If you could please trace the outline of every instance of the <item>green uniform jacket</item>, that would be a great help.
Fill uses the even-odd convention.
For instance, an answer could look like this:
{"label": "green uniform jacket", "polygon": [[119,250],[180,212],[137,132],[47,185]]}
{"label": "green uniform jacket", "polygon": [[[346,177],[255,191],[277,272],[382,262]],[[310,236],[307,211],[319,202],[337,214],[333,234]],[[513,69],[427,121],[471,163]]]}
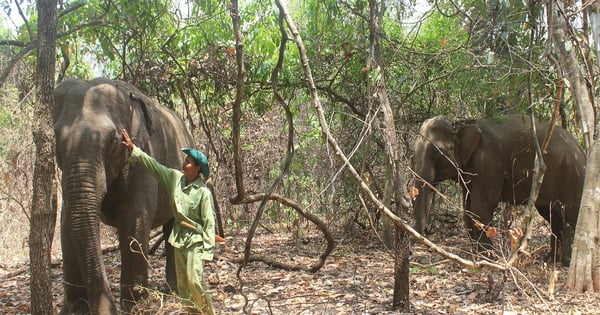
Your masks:
{"label": "green uniform jacket", "polygon": [[[153,158],[144,152],[139,147],[134,147],[130,157],[130,162],[139,162],[150,171],[153,175],[163,186],[168,192],[174,211],[175,224],[168,240],[171,245],[176,248],[187,248],[196,243],[203,243],[203,248],[201,258],[204,260],[212,260],[214,256],[215,242],[215,224],[212,195],[205,183],[200,178],[188,185],[185,185],[185,176],[181,171],[169,168],[159,163]],[[182,220],[195,227],[195,230],[184,228],[181,224]]]}

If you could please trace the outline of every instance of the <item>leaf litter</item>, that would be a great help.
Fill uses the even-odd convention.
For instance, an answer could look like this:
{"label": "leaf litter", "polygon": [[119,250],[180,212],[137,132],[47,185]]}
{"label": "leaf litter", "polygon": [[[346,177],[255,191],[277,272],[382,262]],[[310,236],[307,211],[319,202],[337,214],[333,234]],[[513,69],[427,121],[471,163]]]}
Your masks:
{"label": "leaf litter", "polygon": [[[398,314],[391,309],[393,293],[393,259],[375,237],[364,231],[343,232],[337,234],[338,245],[319,272],[288,271],[272,268],[262,263],[249,263],[240,273],[243,284],[237,279],[238,265],[235,260],[243,255],[246,234],[239,232],[227,237],[227,242],[218,244],[215,260],[205,265],[205,276],[211,291],[217,314]],[[563,288],[568,268],[558,265],[554,268],[537,257],[523,259],[517,270],[505,274],[483,270],[469,270],[430,252],[423,245],[413,244],[411,249],[410,282],[411,314],[600,314],[600,300],[597,294],[570,294]],[[260,254],[305,265],[311,264],[323,243],[317,234],[304,236],[301,242],[290,235],[265,233],[258,233],[253,241],[253,254]],[[27,314],[31,313],[28,263],[0,266],[0,308],[3,314]],[[166,314],[180,314],[182,307],[175,296],[163,293],[166,284],[164,280],[164,258],[160,247],[156,254],[150,257],[149,286],[150,298],[138,304],[139,313]],[[62,265],[57,260],[52,267],[52,294],[56,314],[61,310],[63,298]],[[114,296],[118,298],[118,281],[120,266],[118,250],[105,253],[104,259]],[[466,252],[469,248],[468,240],[461,234],[432,237],[436,243],[453,248],[455,252]],[[504,279],[500,294],[493,302],[487,300],[490,288],[490,278],[494,284]],[[557,278],[552,294],[548,294],[551,277]]]}

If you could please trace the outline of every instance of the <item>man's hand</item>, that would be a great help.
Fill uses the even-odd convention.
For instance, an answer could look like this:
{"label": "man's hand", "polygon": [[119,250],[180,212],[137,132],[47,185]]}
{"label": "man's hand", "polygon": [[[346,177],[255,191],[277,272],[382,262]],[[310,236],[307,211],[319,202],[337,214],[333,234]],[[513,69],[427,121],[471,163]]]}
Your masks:
{"label": "man's hand", "polygon": [[218,243],[225,243],[227,240],[219,235],[217,234],[215,234],[215,241]]}
{"label": "man's hand", "polygon": [[134,145],[125,129],[122,129],[121,131],[123,138],[122,144],[128,148],[129,150],[133,150],[134,146]]}

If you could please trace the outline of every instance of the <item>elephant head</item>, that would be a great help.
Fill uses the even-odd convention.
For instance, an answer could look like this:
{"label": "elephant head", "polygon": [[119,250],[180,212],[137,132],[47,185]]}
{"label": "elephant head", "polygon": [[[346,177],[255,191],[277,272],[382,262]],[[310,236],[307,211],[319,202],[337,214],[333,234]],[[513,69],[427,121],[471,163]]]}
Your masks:
{"label": "elephant head", "polygon": [[453,123],[445,116],[437,116],[426,121],[422,124],[414,146],[414,170],[417,176],[415,187],[420,191],[414,201],[415,229],[422,234],[429,223],[430,209],[432,198],[432,186],[447,179],[458,181],[461,177],[461,166],[470,160],[481,139],[481,130],[471,121],[465,121],[458,123]]}
{"label": "elephant head", "polygon": [[[147,284],[147,263],[140,253],[147,253],[150,229],[167,222],[173,216],[167,204],[160,205],[159,187],[150,174],[138,167],[128,165],[129,152],[121,143],[121,129],[129,130],[134,142],[163,163],[172,167],[180,167],[182,158],[178,148],[193,146],[193,141],[182,122],[170,111],[157,105],[132,86],[122,82],[105,79],[95,79],[91,81],[72,79],[63,82],[56,87],[55,93],[54,128],[56,136],[57,162],[62,172],[63,207],[61,214],[61,237],[65,291],[65,305],[61,313],[117,314],[117,309],[112,296],[100,249],[99,221],[117,227],[121,252],[121,303],[133,302],[143,296],[136,287]],[[130,243],[141,244],[136,248],[130,248]]]}

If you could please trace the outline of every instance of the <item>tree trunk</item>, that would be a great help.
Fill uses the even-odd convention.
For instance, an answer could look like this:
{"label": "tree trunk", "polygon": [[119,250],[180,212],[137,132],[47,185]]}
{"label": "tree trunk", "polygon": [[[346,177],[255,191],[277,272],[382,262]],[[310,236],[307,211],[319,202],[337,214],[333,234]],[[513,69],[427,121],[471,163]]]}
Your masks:
{"label": "tree trunk", "polygon": [[246,72],[244,64],[243,47],[243,39],[241,30],[238,1],[232,0],[230,3],[230,14],[232,18],[233,29],[236,41],[236,63],[237,67],[236,84],[236,93],[235,100],[232,105],[232,130],[233,158],[235,170],[236,195],[229,200],[234,204],[238,203],[244,198],[245,190],[243,179],[243,175],[242,160],[240,146],[240,139],[241,129],[240,122],[242,114],[241,110],[244,93],[244,85]]}
{"label": "tree trunk", "polygon": [[[394,226],[390,218],[386,216],[382,216],[381,219],[382,239],[384,244],[389,250],[393,250],[395,247],[394,240],[395,240],[394,236],[395,234],[393,230]],[[392,209],[391,202],[394,189],[394,185],[391,174],[392,174],[392,168],[390,164],[387,159],[384,161],[385,165],[385,171],[387,175],[385,179],[384,192],[383,191],[382,201],[388,208]]]}
{"label": "tree trunk", "polygon": [[586,168],[586,175],[576,230],[575,234],[571,260],[566,283],[568,288],[578,293],[583,292],[600,292],[600,258],[598,254],[600,253],[600,243],[598,237],[598,232],[600,229],[600,223],[598,213],[600,209],[600,183],[598,179],[600,175],[600,142],[596,140],[589,150]]}
{"label": "tree trunk", "polygon": [[[385,1],[369,0],[369,31],[370,51],[368,61],[370,68],[374,93],[373,102],[379,106],[383,115],[381,127],[385,144],[386,161],[389,166],[389,170],[387,182],[391,182],[392,191],[391,195],[395,202],[394,207],[396,215],[401,217],[401,213],[408,210],[403,202],[406,198],[404,191],[404,181],[400,167],[400,147],[397,136],[393,114],[387,93],[385,70],[382,63],[379,41],[378,40],[385,9]],[[394,230],[395,242],[394,250],[395,254],[394,275],[395,280],[393,298],[393,309],[405,312],[410,311],[409,294],[409,244],[407,232],[397,226]]]}
{"label": "tree trunk", "polygon": [[[571,260],[566,284],[569,289],[577,293],[586,291],[591,292],[600,292],[600,248],[598,239],[600,200],[600,184],[597,180],[600,173],[600,143],[596,140],[597,134],[596,125],[598,120],[595,116],[597,112],[591,97],[592,92],[585,81],[581,66],[575,54],[575,47],[567,36],[569,30],[567,22],[565,9],[563,1],[556,1],[549,9],[550,28],[555,51],[557,52],[570,87],[570,91],[574,98],[581,116],[582,129],[587,147],[587,156],[586,171],[583,191],[572,251]],[[590,16],[594,38],[598,38],[598,9],[600,5],[596,1],[591,4],[591,12]]]}
{"label": "tree trunk", "polygon": [[44,315],[54,313],[52,305],[52,290],[50,254],[51,250],[56,218],[56,193],[53,181],[55,170],[54,158],[55,154],[55,142],[51,116],[54,105],[54,99],[53,95],[54,85],[56,34],[56,0],[37,0],[37,9],[39,17],[38,24],[38,52],[36,74],[36,82],[38,97],[34,121],[33,136],[36,146],[35,161],[29,242],[30,249],[31,279],[30,287],[31,291],[31,313]]}
{"label": "tree trunk", "polygon": [[549,26],[554,48],[561,61],[560,65],[565,73],[566,77],[570,84],[570,90],[579,111],[581,126],[586,146],[590,147],[595,137],[595,121],[593,103],[590,92],[583,74],[580,70],[582,67],[577,58],[574,50],[577,45],[573,44],[567,34],[569,34],[569,28],[565,19],[565,11],[563,6],[561,0],[557,0],[556,3],[549,8]]}

